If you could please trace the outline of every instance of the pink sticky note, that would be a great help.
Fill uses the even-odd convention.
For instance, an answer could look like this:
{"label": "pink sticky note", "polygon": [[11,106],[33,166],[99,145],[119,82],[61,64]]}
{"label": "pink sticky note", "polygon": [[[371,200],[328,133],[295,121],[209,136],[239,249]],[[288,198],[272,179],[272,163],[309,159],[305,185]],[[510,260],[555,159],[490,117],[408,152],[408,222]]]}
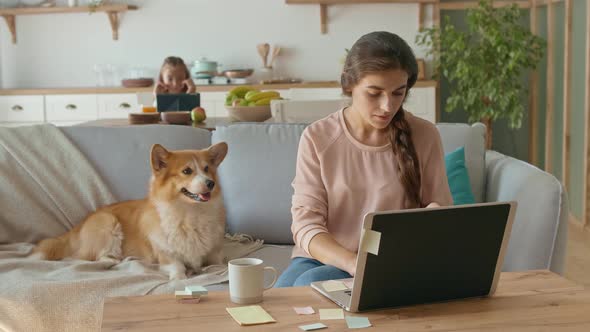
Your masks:
{"label": "pink sticky note", "polygon": [[349,288],[353,288],[354,280],[351,280],[347,281],[343,281],[344,285],[348,288],[351,289]]}
{"label": "pink sticky note", "polygon": [[306,307],[293,307],[297,314],[302,315],[306,315],[315,314],[315,312],[313,308],[308,306]]}

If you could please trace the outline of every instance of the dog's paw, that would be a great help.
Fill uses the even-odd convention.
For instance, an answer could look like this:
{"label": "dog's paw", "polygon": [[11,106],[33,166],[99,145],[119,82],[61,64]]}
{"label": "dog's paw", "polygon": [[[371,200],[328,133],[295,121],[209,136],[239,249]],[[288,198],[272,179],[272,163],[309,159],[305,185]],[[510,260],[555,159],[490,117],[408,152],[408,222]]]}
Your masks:
{"label": "dog's paw", "polygon": [[99,262],[105,262],[110,263],[114,265],[119,264],[121,261],[121,259],[118,259],[114,257],[110,256],[103,256],[98,259]]}

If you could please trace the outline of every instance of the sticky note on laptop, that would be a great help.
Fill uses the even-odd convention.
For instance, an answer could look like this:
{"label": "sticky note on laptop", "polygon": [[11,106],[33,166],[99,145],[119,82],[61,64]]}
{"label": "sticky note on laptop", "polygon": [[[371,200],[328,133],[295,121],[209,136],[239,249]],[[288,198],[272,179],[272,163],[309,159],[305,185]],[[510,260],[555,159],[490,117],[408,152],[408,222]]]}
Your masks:
{"label": "sticky note on laptop", "polygon": [[371,327],[372,326],[368,318],[366,317],[347,316],[345,319],[347,324],[348,328],[353,329],[364,328]]}
{"label": "sticky note on laptop", "polygon": [[311,324],[307,325],[299,326],[300,329],[306,331],[310,331],[322,329],[327,328],[327,326],[321,323],[314,323],[316,324]]}
{"label": "sticky note on laptop", "polygon": [[244,326],[251,325],[256,325],[261,324],[272,323],[276,322],[263,308],[257,305],[251,306],[226,308],[227,311],[237,323]]}
{"label": "sticky note on laptop", "polygon": [[381,233],[376,231],[370,230],[365,230],[364,227],[361,232],[360,250],[366,252],[376,255],[378,255],[381,235]]}
{"label": "sticky note on laptop", "polygon": [[342,309],[319,309],[320,317],[321,320],[329,320],[344,319],[344,314]]}
{"label": "sticky note on laptop", "polygon": [[331,281],[326,281],[322,283],[322,286],[325,290],[329,292],[340,291],[348,289],[345,284],[341,281],[337,280],[329,280]]}

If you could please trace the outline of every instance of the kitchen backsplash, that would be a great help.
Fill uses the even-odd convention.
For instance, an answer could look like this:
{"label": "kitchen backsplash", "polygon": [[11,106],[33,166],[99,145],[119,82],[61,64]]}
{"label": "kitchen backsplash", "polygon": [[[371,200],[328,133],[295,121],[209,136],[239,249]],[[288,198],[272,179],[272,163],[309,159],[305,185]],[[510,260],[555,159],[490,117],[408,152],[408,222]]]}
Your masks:
{"label": "kitchen backsplash", "polygon": [[[387,30],[399,34],[413,46],[418,27],[418,4],[375,4],[330,6],[328,10],[328,34],[320,34],[319,5],[288,5],[282,0],[146,0],[126,2],[140,6],[138,10],[127,12],[120,17],[119,41],[112,41],[108,17],[103,13],[87,13],[17,16],[18,43],[13,45],[5,25],[0,26],[0,76],[2,88],[57,87],[90,86],[97,84],[97,70],[108,65],[119,78],[138,68],[155,76],[164,58],[169,55],[177,55],[190,62],[204,56],[221,64],[223,69],[238,68],[253,68],[257,72],[263,66],[255,45],[262,43],[281,46],[281,52],[275,63],[275,77],[290,77],[308,80],[338,80],[345,48],[349,48],[356,39],[366,32],[377,30]],[[421,56],[424,52],[416,48],[416,55]]]}

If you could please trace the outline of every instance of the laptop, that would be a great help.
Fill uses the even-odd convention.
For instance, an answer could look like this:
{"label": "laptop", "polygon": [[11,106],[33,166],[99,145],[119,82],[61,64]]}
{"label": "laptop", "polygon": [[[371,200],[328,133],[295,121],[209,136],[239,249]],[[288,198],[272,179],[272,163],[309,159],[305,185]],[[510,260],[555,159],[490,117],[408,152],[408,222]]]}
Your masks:
{"label": "laptop", "polygon": [[362,228],[356,267],[355,278],[335,281],[312,282],[311,287],[348,311],[355,312],[454,300],[459,299],[490,296],[495,292],[509,239],[517,202],[498,202],[423,209],[415,209],[369,213],[365,215]]}
{"label": "laptop", "polygon": [[157,112],[178,111],[190,111],[194,108],[200,106],[200,93],[193,93],[191,94],[157,94],[156,98],[157,102]]}

